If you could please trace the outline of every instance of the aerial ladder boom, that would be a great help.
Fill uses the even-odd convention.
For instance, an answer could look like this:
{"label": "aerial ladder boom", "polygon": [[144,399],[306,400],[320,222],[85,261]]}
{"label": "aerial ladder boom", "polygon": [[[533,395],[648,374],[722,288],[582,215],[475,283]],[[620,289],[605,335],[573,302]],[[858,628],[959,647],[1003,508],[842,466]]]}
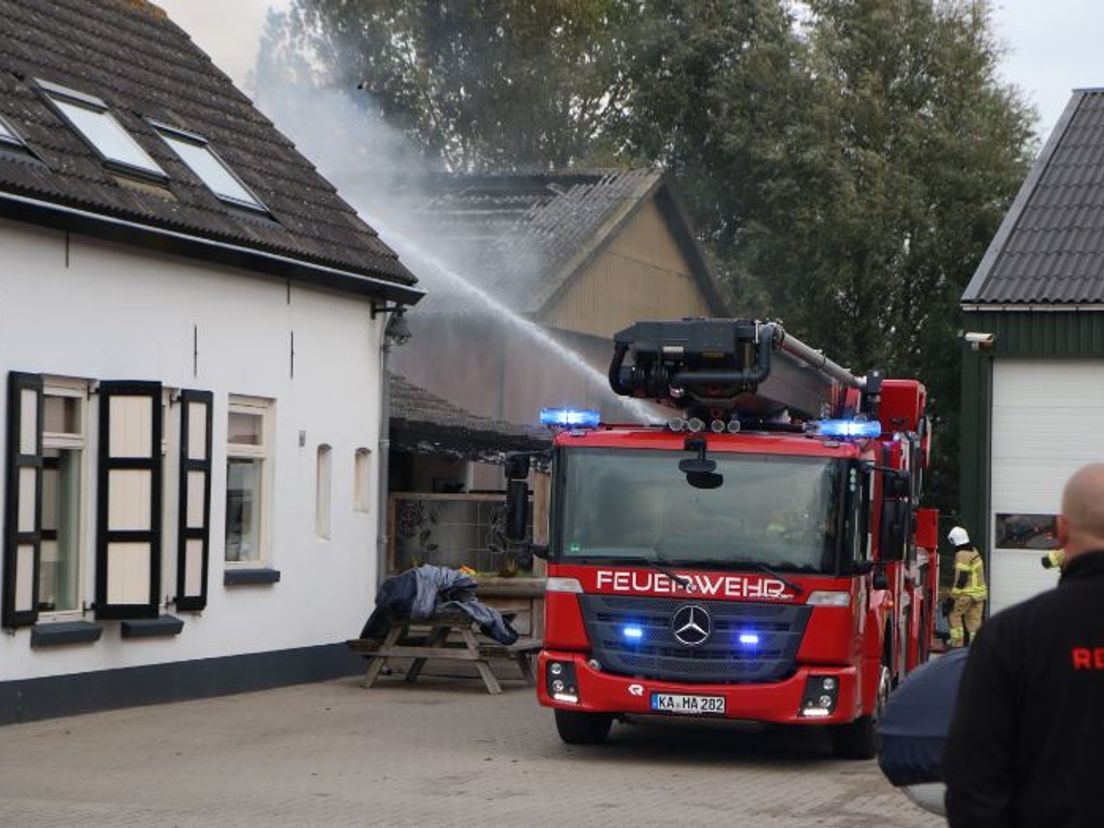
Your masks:
{"label": "aerial ladder boom", "polygon": [[764,422],[786,417],[804,420],[862,415],[876,418],[882,377],[876,371],[859,377],[785,331],[781,323],[726,319],[685,319],[674,321],[641,321],[614,335],[615,350],[609,373],[610,385],[616,394],[650,399],[713,420]]}

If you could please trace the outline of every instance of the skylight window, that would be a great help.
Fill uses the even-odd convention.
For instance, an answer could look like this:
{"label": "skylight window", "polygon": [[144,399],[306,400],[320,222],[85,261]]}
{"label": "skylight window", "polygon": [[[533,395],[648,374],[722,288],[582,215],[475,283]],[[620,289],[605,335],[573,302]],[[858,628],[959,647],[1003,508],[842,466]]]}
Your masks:
{"label": "skylight window", "polygon": [[0,117],[0,145],[11,145],[22,148],[24,143],[20,138],[8,124]]}
{"label": "skylight window", "polygon": [[38,81],[38,85],[45,93],[56,109],[107,164],[123,171],[153,177],[162,180],[167,178],[165,172],[141,147],[108,110],[107,105],[99,98],[42,81]]}
{"label": "skylight window", "polygon": [[154,124],[160,135],[182,161],[219,199],[240,207],[267,213],[267,208],[240,180],[212,149],[202,136],[158,124]]}

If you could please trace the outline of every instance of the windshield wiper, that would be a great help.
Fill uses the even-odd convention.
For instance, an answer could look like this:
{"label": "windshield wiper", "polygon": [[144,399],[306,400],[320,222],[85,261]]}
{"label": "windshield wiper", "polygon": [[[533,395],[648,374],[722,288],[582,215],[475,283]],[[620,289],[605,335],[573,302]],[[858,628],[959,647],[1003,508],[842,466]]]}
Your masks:
{"label": "windshield wiper", "polygon": [[696,559],[692,562],[712,566],[718,566],[730,568],[751,568],[772,576],[781,582],[796,594],[802,594],[805,590],[801,585],[785,577],[768,565],[760,561],[748,559],[727,559],[712,558],[708,559]]}
{"label": "windshield wiper", "polygon": [[677,573],[672,569],[673,563],[658,557],[635,556],[631,557],[616,557],[617,562],[642,562],[661,572],[688,592],[693,591],[693,585],[690,579]]}

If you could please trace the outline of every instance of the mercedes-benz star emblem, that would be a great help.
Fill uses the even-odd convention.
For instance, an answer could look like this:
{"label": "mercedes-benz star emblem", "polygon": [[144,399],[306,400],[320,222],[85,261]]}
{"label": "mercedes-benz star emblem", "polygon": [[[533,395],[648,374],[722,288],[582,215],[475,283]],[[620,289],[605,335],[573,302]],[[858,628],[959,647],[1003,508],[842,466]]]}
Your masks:
{"label": "mercedes-benz star emblem", "polygon": [[672,630],[675,638],[684,645],[692,647],[701,645],[709,639],[712,625],[710,616],[704,607],[697,605],[685,605],[676,610],[672,617]]}

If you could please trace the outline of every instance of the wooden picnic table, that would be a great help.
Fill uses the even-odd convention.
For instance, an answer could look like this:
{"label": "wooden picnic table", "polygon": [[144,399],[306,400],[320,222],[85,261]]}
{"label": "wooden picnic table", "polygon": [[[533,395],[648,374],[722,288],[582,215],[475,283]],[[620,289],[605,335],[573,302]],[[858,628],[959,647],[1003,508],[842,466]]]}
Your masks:
{"label": "wooden picnic table", "polygon": [[[473,663],[489,693],[497,694],[503,691],[490,666],[490,658],[510,658],[519,666],[523,677],[530,686],[535,686],[535,677],[531,659],[542,648],[542,640],[533,638],[520,639],[512,645],[503,645],[493,641],[478,639],[473,631],[471,618],[462,614],[451,614],[434,617],[423,621],[395,620],[383,639],[352,639],[347,641],[348,647],[354,652],[372,656],[366,671],[363,686],[369,689],[373,686],[389,660],[393,658],[410,658],[414,660],[403,680],[409,683],[416,681],[428,660],[455,660]],[[422,628],[421,634],[412,633],[412,629]]]}

